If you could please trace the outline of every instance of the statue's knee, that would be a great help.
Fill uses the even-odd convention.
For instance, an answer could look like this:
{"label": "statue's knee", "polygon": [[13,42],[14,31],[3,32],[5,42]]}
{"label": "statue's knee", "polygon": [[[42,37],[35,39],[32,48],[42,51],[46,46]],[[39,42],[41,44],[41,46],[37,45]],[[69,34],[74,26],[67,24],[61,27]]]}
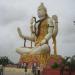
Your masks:
{"label": "statue's knee", "polygon": [[49,48],[48,44],[45,44],[42,46],[43,50],[48,51],[49,51],[50,47]]}

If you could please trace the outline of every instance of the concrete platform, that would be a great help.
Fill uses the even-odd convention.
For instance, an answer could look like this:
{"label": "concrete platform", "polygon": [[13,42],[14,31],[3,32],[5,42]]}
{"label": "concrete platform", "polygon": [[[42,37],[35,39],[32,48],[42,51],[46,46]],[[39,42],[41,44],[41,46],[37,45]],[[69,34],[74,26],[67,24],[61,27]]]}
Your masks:
{"label": "concrete platform", "polygon": [[25,74],[25,70],[21,68],[17,68],[5,67],[3,71],[3,75],[33,75],[30,68],[29,70],[28,68],[28,72],[26,73]]}

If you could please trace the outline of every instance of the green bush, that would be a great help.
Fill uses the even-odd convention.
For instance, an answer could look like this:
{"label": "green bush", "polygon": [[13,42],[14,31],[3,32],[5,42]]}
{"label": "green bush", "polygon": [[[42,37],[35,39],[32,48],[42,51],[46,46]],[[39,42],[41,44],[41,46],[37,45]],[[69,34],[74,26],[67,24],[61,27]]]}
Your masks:
{"label": "green bush", "polygon": [[53,65],[51,65],[52,68],[55,69],[59,67],[59,64],[56,62],[55,61]]}

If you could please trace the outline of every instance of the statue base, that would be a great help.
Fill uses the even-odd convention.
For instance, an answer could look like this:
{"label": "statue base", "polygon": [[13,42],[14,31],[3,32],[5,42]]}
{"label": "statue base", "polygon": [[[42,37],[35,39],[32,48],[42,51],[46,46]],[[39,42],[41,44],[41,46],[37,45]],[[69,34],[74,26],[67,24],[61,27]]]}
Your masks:
{"label": "statue base", "polygon": [[39,54],[35,55],[34,53],[34,55],[26,54],[28,55],[24,54],[20,56],[20,61],[19,62],[20,64],[27,63],[30,68],[34,62],[35,63],[39,66],[42,65],[45,67],[49,65],[54,65],[52,64],[56,63],[60,64],[62,61],[62,56],[58,56],[57,54],[56,58],[54,55],[50,55],[49,53],[42,53],[44,54]]}
{"label": "statue base", "polygon": [[36,63],[39,67],[41,65],[46,66],[49,62],[50,58],[50,54],[48,53],[41,53],[43,54],[38,54],[34,55],[36,54],[32,55],[28,54],[27,55],[25,54],[21,55],[20,58],[20,63],[28,63],[29,67],[32,66],[33,63]]}

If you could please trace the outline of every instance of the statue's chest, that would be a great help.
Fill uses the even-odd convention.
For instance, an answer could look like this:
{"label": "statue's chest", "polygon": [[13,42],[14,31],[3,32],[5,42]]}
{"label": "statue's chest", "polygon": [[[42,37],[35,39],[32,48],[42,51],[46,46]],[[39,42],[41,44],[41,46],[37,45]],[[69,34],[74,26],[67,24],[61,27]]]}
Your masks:
{"label": "statue's chest", "polygon": [[48,24],[47,20],[43,20],[45,21],[42,21],[39,27],[39,34],[36,39],[36,43],[35,41],[36,45],[42,41],[47,34],[48,32]]}
{"label": "statue's chest", "polygon": [[41,23],[39,27],[39,31],[41,35],[41,32],[43,34],[47,33],[48,29],[48,22],[49,21],[45,20],[42,22]]}

